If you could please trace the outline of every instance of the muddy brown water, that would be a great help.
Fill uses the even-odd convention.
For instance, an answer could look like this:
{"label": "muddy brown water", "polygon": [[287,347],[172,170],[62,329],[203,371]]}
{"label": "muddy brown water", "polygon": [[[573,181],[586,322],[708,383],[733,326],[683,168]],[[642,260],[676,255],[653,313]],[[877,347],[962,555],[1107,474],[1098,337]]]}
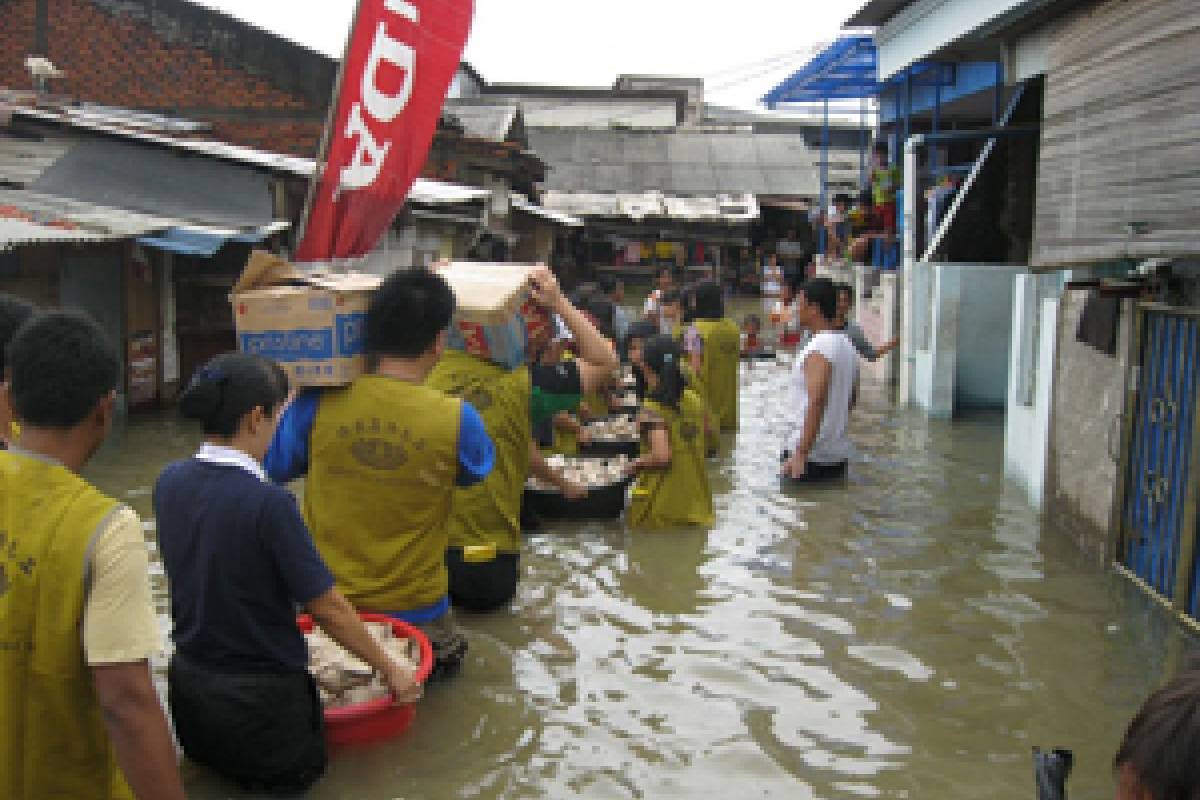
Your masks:
{"label": "muddy brown water", "polygon": [[[1070,783],[1072,798],[1112,797],[1109,763],[1126,724],[1146,695],[1177,668],[1195,641],[1125,580],[1085,564],[1065,538],[1046,530],[1002,472],[1003,419],[989,414],[941,423],[892,406],[871,390],[854,416],[854,434],[861,452],[846,486],[781,492],[775,475],[787,365],[763,362],[743,370],[742,429],[711,467],[718,521],[712,531],[629,532],[619,523],[553,524],[527,538],[520,594],[509,612],[461,618],[472,648],[461,676],[429,690],[407,735],[379,746],[335,753],[327,777],[310,793],[312,798],[656,798],[660,797],[903,798],[1033,798],[1031,747],[1071,747],[1078,762]],[[89,477],[143,514],[152,543],[150,487],[165,462],[189,454],[199,439],[194,429],[166,413],[124,425],[88,470]],[[184,765],[190,793],[197,798],[236,797],[237,793],[197,768]],[[166,587],[160,573],[153,580],[166,628]]]}

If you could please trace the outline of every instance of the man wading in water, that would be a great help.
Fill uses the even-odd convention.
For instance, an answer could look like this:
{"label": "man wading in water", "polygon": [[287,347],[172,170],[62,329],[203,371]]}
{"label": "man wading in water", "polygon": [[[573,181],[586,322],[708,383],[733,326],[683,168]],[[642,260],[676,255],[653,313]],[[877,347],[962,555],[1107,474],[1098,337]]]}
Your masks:
{"label": "man wading in water", "polygon": [[848,415],[856,399],[858,368],[858,353],[845,334],[836,329],[837,293],[835,285],[827,279],[813,279],[802,286],[796,300],[797,322],[813,334],[797,358],[791,376],[788,407],[789,430],[782,459],[784,479],[794,482],[809,482],[844,477],[852,446],[847,434]]}
{"label": "man wading in water", "polygon": [[80,313],[54,311],[35,317],[22,326],[9,345],[4,390],[22,430],[9,451],[0,452],[0,798],[184,799],[169,729],[151,678],[149,659],[162,648],[150,593],[147,556],[140,520],[133,512],[99,491],[77,474],[109,435],[121,371],[117,352],[94,321]]}

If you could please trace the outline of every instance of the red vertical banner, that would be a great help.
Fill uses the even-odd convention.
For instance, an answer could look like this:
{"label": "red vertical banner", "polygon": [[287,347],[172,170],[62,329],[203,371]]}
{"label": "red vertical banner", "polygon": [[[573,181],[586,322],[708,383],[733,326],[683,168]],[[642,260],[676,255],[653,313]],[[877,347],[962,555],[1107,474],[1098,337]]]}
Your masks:
{"label": "red vertical banner", "polygon": [[297,249],[296,261],[306,262],[362,257],[372,250],[389,227],[424,165],[446,96],[458,68],[471,25],[474,0],[361,0],[342,68],[339,96],[334,99],[335,113],[331,119],[325,163],[316,183],[303,238]]}

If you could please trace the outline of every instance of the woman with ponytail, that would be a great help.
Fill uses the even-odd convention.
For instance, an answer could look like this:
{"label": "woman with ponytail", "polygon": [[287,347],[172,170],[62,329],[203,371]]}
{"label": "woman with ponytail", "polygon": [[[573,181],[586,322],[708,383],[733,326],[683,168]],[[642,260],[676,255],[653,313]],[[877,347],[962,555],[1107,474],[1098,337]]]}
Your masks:
{"label": "woman with ponytail", "polygon": [[714,522],[713,503],[705,465],[706,445],[713,428],[703,402],[694,390],[688,388],[683,371],[683,357],[679,344],[669,336],[655,335],[646,340],[642,350],[641,365],[647,388],[646,402],[638,421],[642,430],[642,454],[630,464],[630,471],[637,475],[627,519],[632,527],[659,528],[694,525],[709,526]]}
{"label": "woman with ponytail", "polygon": [[398,701],[414,701],[422,692],[410,666],[394,662],[375,642],[348,601],[334,587],[334,579],[315,546],[291,493],[269,481],[261,464],[288,396],[287,375],[275,364],[256,356],[231,352],[214,358],[195,374],[179,401],[183,416],[200,421],[205,439],[195,457],[169,465],[159,478],[153,495],[159,545],[168,579],[175,651],[168,670],[169,703],[179,741],[187,756],[253,792],[300,794],[323,774],[326,762],[322,707],[308,668],[308,647],[296,624],[295,609],[301,606],[337,642],[380,674]]}

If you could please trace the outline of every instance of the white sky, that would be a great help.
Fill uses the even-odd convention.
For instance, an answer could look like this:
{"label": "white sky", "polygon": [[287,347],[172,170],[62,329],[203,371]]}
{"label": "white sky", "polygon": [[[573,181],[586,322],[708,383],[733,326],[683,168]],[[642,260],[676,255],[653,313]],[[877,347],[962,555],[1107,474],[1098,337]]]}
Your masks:
{"label": "white sky", "polygon": [[[805,62],[812,48],[835,37],[842,23],[866,0],[608,0],[599,3],[580,0],[476,0],[475,22],[465,57],[487,81],[609,86],[619,73],[671,74],[705,77],[709,102],[752,108],[760,96]],[[340,58],[356,0],[195,0],[325,53]]]}

